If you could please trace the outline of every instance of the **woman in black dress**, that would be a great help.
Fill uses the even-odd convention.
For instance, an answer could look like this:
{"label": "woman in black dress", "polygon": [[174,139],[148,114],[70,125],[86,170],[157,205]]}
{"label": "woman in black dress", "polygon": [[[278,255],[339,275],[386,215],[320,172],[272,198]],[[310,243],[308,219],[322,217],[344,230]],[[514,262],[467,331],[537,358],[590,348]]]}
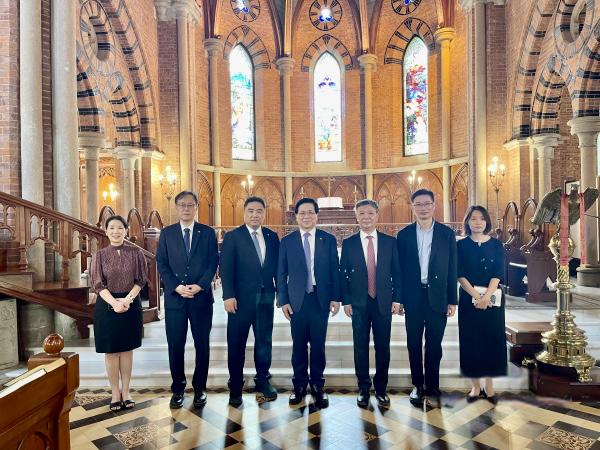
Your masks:
{"label": "woman in black dress", "polygon": [[127,232],[127,222],[120,216],[111,216],[105,221],[106,234],[110,241],[110,245],[100,250],[94,255],[91,265],[91,276],[92,286],[98,295],[93,315],[95,344],[97,353],[105,353],[105,364],[112,392],[110,410],[117,411],[123,408],[131,409],[136,405],[128,392],[132,369],[132,350],[141,346],[143,320],[141,301],[138,294],[147,281],[147,264],[141,250],[125,243],[124,239]]}
{"label": "woman in black dress", "polygon": [[[501,242],[488,234],[492,225],[489,214],[483,206],[470,206],[464,220],[465,238],[457,243],[458,269],[458,280],[461,286],[458,313],[461,373],[466,377],[471,378],[472,388],[467,397],[469,403],[483,397],[495,404],[497,400],[493,385],[493,377],[503,376],[507,374],[507,364],[504,307],[504,297],[494,295],[503,276],[504,260],[504,250]],[[481,389],[480,378],[485,378],[485,390]]]}

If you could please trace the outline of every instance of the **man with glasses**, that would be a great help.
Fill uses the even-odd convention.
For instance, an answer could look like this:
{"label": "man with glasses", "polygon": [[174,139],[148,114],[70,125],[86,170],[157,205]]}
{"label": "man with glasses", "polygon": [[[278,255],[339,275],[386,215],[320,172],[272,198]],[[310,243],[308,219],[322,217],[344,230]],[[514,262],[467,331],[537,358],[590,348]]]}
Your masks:
{"label": "man with glasses", "polygon": [[182,191],[174,198],[179,221],[161,230],[156,258],[158,267],[164,287],[165,324],[168,346],[169,362],[172,379],[170,408],[179,410],[183,405],[186,382],[184,363],[184,354],[189,321],[196,351],[195,366],[192,382],[194,390],[194,407],[199,408],[205,405],[207,398],[205,390],[207,381],[209,360],[209,338],[212,325],[213,297],[211,286],[218,264],[218,255],[215,231],[210,227],[196,222],[198,200],[195,193],[188,191]]}
{"label": "man with glasses", "polygon": [[[339,261],[335,236],[316,228],[319,206],[313,198],[303,198],[295,204],[295,216],[300,229],[286,236],[281,240],[279,256],[277,285],[278,301],[286,318],[291,322],[293,379],[294,391],[289,398],[289,403],[293,406],[302,402],[307,393],[307,385],[310,383],[312,397],[317,407],[325,408],[330,404],[324,389],[324,379],[323,375],[326,363],[325,344],[329,313],[333,316],[339,311],[340,290],[339,285]],[[310,360],[308,351],[310,343]]]}
{"label": "man with glasses", "polygon": [[244,205],[244,224],[225,234],[222,247],[220,267],[223,290],[224,308],[228,314],[227,331],[229,379],[228,385],[230,390],[229,405],[236,407],[242,405],[243,372],[248,335],[251,326],[254,334],[254,351],[256,398],[259,403],[276,400],[277,392],[270,383],[271,376],[269,370],[271,365],[275,286],[279,248],[279,238],[275,232],[263,226],[266,210],[265,201],[259,197],[252,196],[246,199]]}
{"label": "man with glasses", "polygon": [[[411,195],[412,210],[416,218],[416,222],[402,229],[397,236],[397,242],[402,273],[401,283],[402,287],[401,300],[405,310],[407,341],[413,388],[409,401],[416,406],[421,406],[425,395],[439,402],[441,395],[439,387],[439,370],[442,353],[442,341],[446,325],[447,319],[455,314],[457,302],[457,249],[455,233],[452,229],[433,220],[435,202],[433,192],[421,188]],[[425,333],[425,357],[423,365],[423,333]]]}

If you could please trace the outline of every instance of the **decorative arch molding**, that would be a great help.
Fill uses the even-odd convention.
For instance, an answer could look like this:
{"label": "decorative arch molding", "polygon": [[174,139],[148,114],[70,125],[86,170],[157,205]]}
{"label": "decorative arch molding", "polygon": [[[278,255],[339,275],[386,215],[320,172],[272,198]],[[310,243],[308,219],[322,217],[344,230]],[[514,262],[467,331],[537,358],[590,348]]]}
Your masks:
{"label": "decorative arch molding", "polygon": [[575,81],[573,87],[572,95],[574,99],[574,107],[573,109],[575,117],[588,116],[598,116],[600,113],[597,98],[600,92],[597,88],[597,83],[600,76],[600,21],[598,21],[592,31],[591,36],[584,46],[580,55],[575,76]]}
{"label": "decorative arch molding", "polygon": [[542,45],[544,41],[559,0],[541,0],[534,3],[529,16],[529,23],[526,28],[517,68],[512,94],[511,139],[521,139],[531,135],[531,116],[534,86]]}
{"label": "decorative arch molding", "polygon": [[277,183],[269,177],[260,177],[254,189],[253,194],[258,196],[264,199],[267,205],[265,219],[265,224],[270,224],[272,225],[285,223],[285,196],[280,183]]}
{"label": "decorative arch molding", "polygon": [[559,60],[556,56],[551,56],[543,67],[536,87],[532,105],[531,120],[531,135],[535,135],[545,133],[558,133],[558,117],[562,91],[566,85],[569,90],[569,81],[572,81],[572,77],[567,75],[566,80],[560,73],[568,73],[568,69]]}
{"label": "decorative arch molding", "polygon": [[324,34],[309,45],[302,58],[301,67],[301,72],[309,72],[311,66],[315,58],[326,52],[339,55],[346,71],[351,71],[354,67],[353,60],[347,47],[338,39],[328,34]]}
{"label": "decorative arch molding", "polygon": [[380,207],[380,222],[385,223],[410,222],[411,218],[410,203],[410,189],[403,177],[399,174],[388,174],[381,179],[377,184],[375,189],[374,198],[378,203]]}
{"label": "decorative arch molding", "polygon": [[409,17],[396,29],[390,38],[386,47],[384,57],[384,64],[396,64],[401,65],[403,61],[406,48],[414,36],[419,36],[423,41],[430,52],[435,48],[435,42],[433,33],[431,29],[423,20],[415,18]]}
{"label": "decorative arch molding", "polygon": [[248,25],[243,25],[233,29],[228,36],[224,45],[223,54],[224,59],[228,61],[230,52],[236,45],[241,44],[246,49],[252,60],[255,70],[262,69],[267,69],[271,68],[271,61],[267,50],[263,42],[255,32]]}
{"label": "decorative arch molding", "polygon": [[[125,0],[100,0],[104,8],[121,50],[120,55],[128,69],[128,77],[131,81],[132,85],[133,100],[137,106],[137,113],[139,117],[139,144],[142,148],[151,149],[157,149],[157,113],[152,84],[147,67],[146,58],[140,42],[139,36],[127,7]],[[80,0],[81,5],[86,0]]]}
{"label": "decorative arch molding", "polygon": [[113,74],[113,80],[111,80],[111,97],[109,101],[112,108],[112,115],[115,126],[116,134],[116,146],[124,146],[141,147],[140,134],[141,130],[140,119],[134,98],[128,86],[124,84],[122,78],[117,74]]}
{"label": "decorative arch molding", "polygon": [[452,222],[457,222],[461,221],[465,214],[468,206],[468,164],[461,165],[454,177],[451,187],[451,193],[450,197],[451,203],[451,218]]}
{"label": "decorative arch molding", "polygon": [[[321,185],[318,179],[314,178],[307,178],[302,180],[293,193],[293,202],[296,203],[300,198],[305,197],[310,197],[314,198],[325,197],[327,196],[327,192],[326,188]],[[305,195],[301,196],[302,191]]]}
{"label": "decorative arch molding", "polygon": [[89,132],[104,133],[105,129],[105,111],[102,99],[98,95],[98,86],[94,76],[89,71],[89,66],[84,67],[85,61],[77,58],[76,65],[78,71],[77,76],[77,94],[78,116],[79,123],[78,128],[78,132]]}
{"label": "decorative arch molding", "polygon": [[203,223],[211,225],[213,224],[213,205],[214,201],[212,185],[204,172],[197,171],[197,179],[196,183],[197,189],[199,206],[198,219]]}

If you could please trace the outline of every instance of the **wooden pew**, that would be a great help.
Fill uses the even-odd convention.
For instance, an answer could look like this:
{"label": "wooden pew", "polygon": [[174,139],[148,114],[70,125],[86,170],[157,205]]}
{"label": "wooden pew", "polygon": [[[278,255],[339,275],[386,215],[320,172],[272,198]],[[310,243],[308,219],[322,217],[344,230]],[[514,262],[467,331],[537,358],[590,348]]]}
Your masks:
{"label": "wooden pew", "polygon": [[[44,350],[54,354],[43,353],[32,356],[28,362],[28,372],[0,387],[0,448],[4,450],[18,449],[23,450],[51,449],[64,450],[70,449],[69,413],[79,384],[79,356],[75,353],[56,353],[56,347],[50,345],[47,338],[44,344]],[[65,342],[61,342],[60,350]]]}

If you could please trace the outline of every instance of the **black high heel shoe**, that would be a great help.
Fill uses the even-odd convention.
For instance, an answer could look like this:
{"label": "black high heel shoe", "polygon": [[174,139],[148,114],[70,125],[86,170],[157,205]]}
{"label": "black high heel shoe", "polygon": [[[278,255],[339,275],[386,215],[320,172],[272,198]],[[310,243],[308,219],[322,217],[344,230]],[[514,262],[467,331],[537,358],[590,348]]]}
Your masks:
{"label": "black high heel shoe", "polygon": [[466,398],[468,403],[472,403],[476,401],[481,398],[482,398],[482,394],[485,395],[485,394],[480,388],[480,393],[476,395],[472,395],[468,394]]}
{"label": "black high heel shoe", "polygon": [[498,398],[496,394],[489,396],[487,394],[483,389],[482,391],[482,397],[494,405],[496,405],[498,402]]}

